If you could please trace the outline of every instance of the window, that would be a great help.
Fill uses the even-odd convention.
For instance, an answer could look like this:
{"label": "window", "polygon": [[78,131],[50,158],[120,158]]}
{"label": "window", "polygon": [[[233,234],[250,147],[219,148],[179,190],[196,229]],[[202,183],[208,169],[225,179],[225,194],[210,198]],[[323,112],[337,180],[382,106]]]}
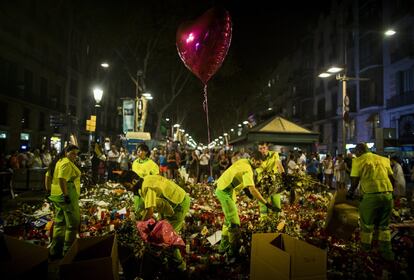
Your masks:
{"label": "window", "polygon": [[60,85],[55,85],[55,91],[51,98],[51,100],[52,106],[59,109],[60,108],[62,104],[61,103],[61,99],[62,89]]}
{"label": "window", "polygon": [[322,124],[320,125],[319,126],[319,143],[323,143],[324,141],[324,125]]}
{"label": "window", "polygon": [[26,38],[26,42],[29,48],[34,48],[34,38],[33,34],[29,33],[27,33]]}
{"label": "window", "polygon": [[338,142],[338,125],[336,121],[335,120],[332,124],[332,128],[331,141],[333,143]]}
{"label": "window", "polygon": [[33,87],[33,73],[29,70],[25,69],[24,72],[24,92],[27,97],[31,96]]}
{"label": "window", "polygon": [[70,86],[70,95],[76,97],[77,97],[77,80],[73,79],[71,79]]}
{"label": "window", "polygon": [[70,115],[72,116],[76,116],[77,112],[76,106],[72,105],[69,106]]}
{"label": "window", "polygon": [[397,94],[402,95],[402,94],[406,94],[410,92],[414,92],[414,68],[412,68],[407,70],[398,72],[396,77],[397,81],[396,82]]}
{"label": "window", "polygon": [[30,140],[30,134],[28,133],[20,133],[20,140],[22,140],[26,141]]}
{"label": "window", "polygon": [[321,98],[323,99],[318,100],[317,105],[317,114],[318,120],[324,119],[325,117],[325,98]]}
{"label": "window", "polygon": [[45,129],[45,116],[44,112],[40,112],[39,114],[38,127],[40,131],[44,131]]}
{"label": "window", "polygon": [[[332,107],[332,111],[335,112],[338,110],[338,92],[334,92],[331,97],[332,101],[331,99]],[[341,97],[342,99],[342,96]]]}
{"label": "window", "polygon": [[42,77],[41,76],[40,85],[40,95],[42,99],[48,100],[48,82],[46,78]]}
{"label": "window", "polygon": [[21,118],[22,128],[24,129],[28,129],[30,128],[29,124],[30,118],[30,109],[26,108],[24,108],[23,113],[22,120]]}
{"label": "window", "polygon": [[0,107],[2,111],[0,114],[0,125],[7,125],[8,123],[8,103],[4,102],[0,102]]}

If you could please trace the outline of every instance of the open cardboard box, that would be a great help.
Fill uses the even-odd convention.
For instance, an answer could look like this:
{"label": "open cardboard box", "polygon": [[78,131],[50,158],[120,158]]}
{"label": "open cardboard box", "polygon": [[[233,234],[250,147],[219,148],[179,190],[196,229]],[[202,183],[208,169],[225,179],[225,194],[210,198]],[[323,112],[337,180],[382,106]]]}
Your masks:
{"label": "open cardboard box", "polygon": [[59,273],[61,279],[119,279],[119,266],[116,236],[114,235],[107,235],[109,236],[90,237],[75,240],[75,241],[60,263]]}
{"label": "open cardboard box", "polygon": [[5,235],[0,235],[0,263],[1,279],[46,279],[48,275],[48,249],[16,238]]}
{"label": "open cardboard box", "polygon": [[285,234],[273,233],[257,233],[252,236],[251,260],[250,267],[250,279],[255,280],[261,280],[276,279],[285,280],[283,279],[307,280],[326,279],[327,267],[327,251],[314,246]]}

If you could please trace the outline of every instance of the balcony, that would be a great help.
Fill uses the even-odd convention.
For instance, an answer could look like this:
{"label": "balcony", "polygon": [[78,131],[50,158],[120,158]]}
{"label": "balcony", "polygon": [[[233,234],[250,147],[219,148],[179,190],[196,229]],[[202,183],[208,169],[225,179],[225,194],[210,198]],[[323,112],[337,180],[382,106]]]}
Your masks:
{"label": "balcony", "polygon": [[386,105],[388,110],[389,109],[410,105],[414,104],[414,91],[408,91],[401,95],[396,95],[388,99]]}

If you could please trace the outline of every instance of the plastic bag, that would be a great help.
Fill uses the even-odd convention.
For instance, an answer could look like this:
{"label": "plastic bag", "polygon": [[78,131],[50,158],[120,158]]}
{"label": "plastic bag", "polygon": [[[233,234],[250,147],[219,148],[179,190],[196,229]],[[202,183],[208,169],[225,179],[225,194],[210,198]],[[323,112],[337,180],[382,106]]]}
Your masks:
{"label": "plastic bag", "polygon": [[185,244],[183,240],[175,231],[171,224],[167,220],[163,220],[156,222],[153,218],[146,221],[137,221],[137,228],[143,240],[154,245],[165,247],[178,246],[185,247]]}

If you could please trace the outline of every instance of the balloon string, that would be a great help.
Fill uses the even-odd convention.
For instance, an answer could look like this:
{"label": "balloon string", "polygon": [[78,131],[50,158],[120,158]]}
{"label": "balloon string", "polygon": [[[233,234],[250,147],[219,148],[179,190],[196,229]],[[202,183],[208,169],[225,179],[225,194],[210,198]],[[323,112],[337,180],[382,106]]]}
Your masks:
{"label": "balloon string", "polygon": [[[207,129],[208,137],[208,141],[207,146],[211,143],[210,132],[209,120],[208,107],[208,97],[207,84],[205,84],[204,87],[204,96],[203,107],[206,114]],[[211,178],[213,177],[212,173],[211,162],[209,159],[209,166],[210,176]]]}

